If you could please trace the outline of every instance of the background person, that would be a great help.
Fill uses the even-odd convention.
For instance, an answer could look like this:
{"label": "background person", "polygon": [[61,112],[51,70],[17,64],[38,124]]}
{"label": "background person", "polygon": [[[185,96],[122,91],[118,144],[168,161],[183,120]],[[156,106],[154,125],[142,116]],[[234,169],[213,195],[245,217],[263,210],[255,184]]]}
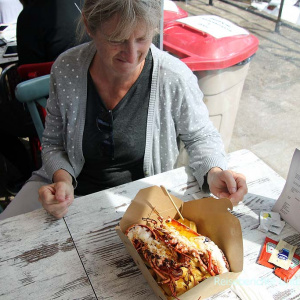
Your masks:
{"label": "background person", "polygon": [[37,63],[54,61],[62,52],[78,44],[76,37],[76,28],[80,14],[81,0],[21,0],[24,7],[19,16],[17,22],[17,42],[19,61],[19,65],[26,64]]}
{"label": "background person", "polygon": [[[207,109],[203,101],[203,95],[199,88],[197,78],[187,66],[178,59],[158,49],[151,43],[154,32],[160,21],[160,1],[154,0],[85,0],[82,12],[82,19],[93,42],[71,49],[60,56],[53,65],[52,70],[45,131],[43,137],[43,166],[31,178],[0,217],[0,219],[42,206],[51,214],[58,218],[64,217],[74,198],[74,187],[76,195],[83,195],[173,169],[178,157],[178,138],[183,141],[189,155],[191,169],[201,188],[207,182],[211,192],[218,197],[229,197],[234,204],[238,203],[248,191],[244,176],[226,169],[226,156],[220,135],[210,121]],[[37,204],[37,197],[42,205]]]}

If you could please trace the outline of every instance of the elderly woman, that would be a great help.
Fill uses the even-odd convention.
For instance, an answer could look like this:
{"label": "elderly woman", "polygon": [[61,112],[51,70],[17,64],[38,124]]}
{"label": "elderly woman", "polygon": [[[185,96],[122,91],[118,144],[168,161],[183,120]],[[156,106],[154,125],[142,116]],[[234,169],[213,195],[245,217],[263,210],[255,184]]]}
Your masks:
{"label": "elderly woman", "polygon": [[178,59],[156,48],[151,42],[160,19],[160,0],[85,0],[82,11],[82,22],[93,41],[64,52],[54,63],[51,74],[50,93],[47,105],[47,117],[43,140],[43,166],[31,178],[12,202],[18,210],[8,207],[4,217],[37,208],[38,198],[43,207],[51,214],[58,218],[63,217],[72,203],[75,195],[84,195],[172,169],[176,166],[178,155],[178,139],[183,142],[189,155],[189,164],[200,186],[207,184],[211,192],[218,197],[229,197],[236,205],[248,191],[244,176],[226,169],[226,160],[220,135],[209,120],[208,111],[202,100],[203,95],[198,86],[196,78],[189,68]]}

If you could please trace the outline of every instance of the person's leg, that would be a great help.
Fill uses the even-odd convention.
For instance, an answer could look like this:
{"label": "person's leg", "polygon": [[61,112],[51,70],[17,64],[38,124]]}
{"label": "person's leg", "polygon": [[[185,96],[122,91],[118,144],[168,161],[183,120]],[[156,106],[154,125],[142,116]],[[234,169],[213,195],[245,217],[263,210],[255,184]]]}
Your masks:
{"label": "person's leg", "polygon": [[0,220],[3,220],[7,218],[25,213],[32,211],[36,209],[42,208],[41,204],[38,200],[38,191],[40,187],[46,184],[45,182],[29,181],[22,188],[16,196],[6,208],[0,215]]}

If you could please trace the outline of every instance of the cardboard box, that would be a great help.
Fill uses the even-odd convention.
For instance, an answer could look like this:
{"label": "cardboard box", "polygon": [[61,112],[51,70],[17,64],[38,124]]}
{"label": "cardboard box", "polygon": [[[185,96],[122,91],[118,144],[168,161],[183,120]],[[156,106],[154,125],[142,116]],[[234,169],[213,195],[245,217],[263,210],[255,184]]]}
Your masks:
{"label": "cardboard box", "polygon": [[[217,244],[224,253],[227,258],[231,268],[231,272],[212,277],[205,280],[190,290],[180,296],[180,300],[187,300],[204,299],[222,291],[230,287],[234,280],[239,276],[243,269],[243,244],[241,227],[238,219],[227,210],[232,209],[232,205],[229,199],[224,199],[206,198],[184,202],[174,196],[171,196],[184,217],[195,222],[199,233],[208,237]],[[153,211],[154,207],[159,212],[162,217],[166,218],[170,217],[175,219],[179,218],[178,214],[171,202],[161,188],[154,186],[140,190],[128,208],[116,229],[127,250],[132,257],[158,298],[163,300],[168,299],[158,285],[148,270],[142,259],[125,234],[127,228],[134,224],[146,224],[141,218],[148,217],[157,220],[157,216]]]}

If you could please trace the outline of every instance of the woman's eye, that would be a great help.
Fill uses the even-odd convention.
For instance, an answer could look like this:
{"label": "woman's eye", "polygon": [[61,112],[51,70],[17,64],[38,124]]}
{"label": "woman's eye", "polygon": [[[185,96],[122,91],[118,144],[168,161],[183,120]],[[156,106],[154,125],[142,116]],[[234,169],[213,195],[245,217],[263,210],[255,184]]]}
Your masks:
{"label": "woman's eye", "polygon": [[139,42],[143,42],[147,41],[147,38],[145,37],[143,37],[136,40]]}
{"label": "woman's eye", "polygon": [[[111,40],[108,42],[112,45],[121,45],[126,43],[130,41],[127,40],[121,40],[117,41],[115,40]],[[135,40],[138,43],[143,43],[147,41],[148,39],[146,37],[142,37]]]}
{"label": "woman's eye", "polygon": [[109,42],[113,45],[119,45],[125,42],[123,41],[111,41]]}

